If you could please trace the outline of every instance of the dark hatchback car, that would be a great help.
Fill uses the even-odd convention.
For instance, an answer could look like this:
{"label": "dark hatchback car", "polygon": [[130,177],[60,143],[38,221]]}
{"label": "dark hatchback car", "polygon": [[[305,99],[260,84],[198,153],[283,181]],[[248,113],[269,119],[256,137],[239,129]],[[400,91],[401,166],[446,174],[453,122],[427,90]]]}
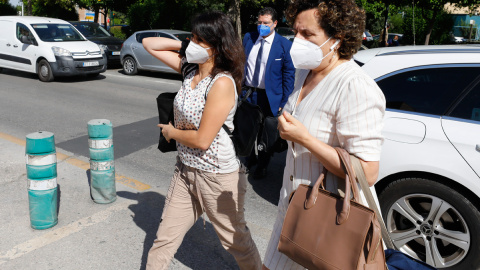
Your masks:
{"label": "dark hatchback car", "polygon": [[109,64],[120,64],[120,53],[123,42],[123,40],[112,36],[108,31],[99,24],[94,22],[90,22],[70,21],[71,24],[79,31],[89,40],[99,45],[105,52]]}

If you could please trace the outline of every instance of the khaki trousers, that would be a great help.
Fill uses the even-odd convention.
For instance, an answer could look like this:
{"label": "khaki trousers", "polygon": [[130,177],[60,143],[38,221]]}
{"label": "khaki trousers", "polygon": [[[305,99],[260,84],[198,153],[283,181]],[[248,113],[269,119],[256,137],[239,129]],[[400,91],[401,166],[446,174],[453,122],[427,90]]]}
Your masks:
{"label": "khaki trousers", "polygon": [[178,161],[170,185],[156,239],[148,254],[147,265],[147,270],[167,269],[169,264],[180,245],[185,235],[201,215],[204,210],[211,222],[224,248],[235,257],[240,269],[261,269],[262,265],[259,253],[244,219],[244,200],[246,191],[247,181],[245,173],[237,171],[225,174],[210,173],[189,167]]}

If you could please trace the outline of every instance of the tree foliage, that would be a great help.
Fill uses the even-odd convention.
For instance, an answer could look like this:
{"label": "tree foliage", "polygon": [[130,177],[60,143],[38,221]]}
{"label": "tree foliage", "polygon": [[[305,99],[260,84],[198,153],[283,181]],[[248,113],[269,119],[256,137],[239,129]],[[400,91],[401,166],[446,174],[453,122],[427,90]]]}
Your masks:
{"label": "tree foliage", "polygon": [[16,8],[9,3],[8,0],[5,0],[0,2],[0,16],[11,15],[16,15]]}
{"label": "tree foliage", "polygon": [[75,3],[69,0],[23,0],[24,5],[27,9],[26,13],[28,14],[28,6],[30,1],[31,7],[31,15],[36,16],[40,16],[56,18],[67,20],[78,20],[78,15],[75,8]]}

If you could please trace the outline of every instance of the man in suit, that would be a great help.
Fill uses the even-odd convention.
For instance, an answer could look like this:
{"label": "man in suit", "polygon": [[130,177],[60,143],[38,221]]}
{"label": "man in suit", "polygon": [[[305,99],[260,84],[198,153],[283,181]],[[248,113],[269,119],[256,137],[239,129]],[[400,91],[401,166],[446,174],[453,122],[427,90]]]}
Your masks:
{"label": "man in suit", "polygon": [[[275,28],[277,24],[277,14],[275,10],[269,6],[259,11],[257,23],[257,31],[248,33],[244,36],[243,43],[247,60],[245,67],[244,90],[244,94],[249,87],[254,91],[250,99],[251,102],[260,106],[265,117],[268,116],[277,116],[287,101],[288,97],[293,90],[295,71],[290,55],[290,49],[293,43],[280,35],[275,33]],[[264,151],[258,151],[258,160],[254,153],[248,158],[247,165],[249,168],[255,163],[258,164],[253,176],[257,179],[266,177],[267,169],[272,153],[268,153]]]}

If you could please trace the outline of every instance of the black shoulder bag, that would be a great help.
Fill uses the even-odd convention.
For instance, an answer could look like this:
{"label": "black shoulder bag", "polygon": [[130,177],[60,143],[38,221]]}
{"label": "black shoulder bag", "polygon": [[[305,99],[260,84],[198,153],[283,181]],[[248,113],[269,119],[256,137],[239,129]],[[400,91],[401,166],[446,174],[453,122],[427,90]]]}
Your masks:
{"label": "black shoulder bag", "polygon": [[232,133],[225,124],[222,126],[232,140],[235,147],[236,155],[242,157],[249,156],[253,148],[256,144],[257,137],[261,128],[262,128],[264,116],[259,106],[246,101],[252,92],[250,88],[244,97],[239,99],[236,112],[233,120],[234,126],[234,130]]}

